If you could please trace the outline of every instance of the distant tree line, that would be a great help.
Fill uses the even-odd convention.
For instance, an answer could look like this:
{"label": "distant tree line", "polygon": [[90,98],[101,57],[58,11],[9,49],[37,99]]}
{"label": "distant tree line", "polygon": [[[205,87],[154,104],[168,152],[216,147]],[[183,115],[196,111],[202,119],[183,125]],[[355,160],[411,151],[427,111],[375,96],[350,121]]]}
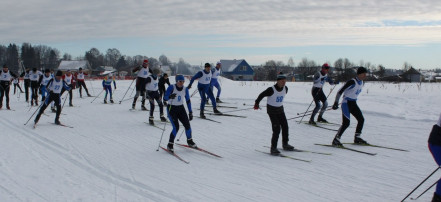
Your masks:
{"label": "distant tree line", "polygon": [[[163,54],[156,58],[143,55],[128,56],[122,54],[117,48],[109,48],[105,53],[101,53],[97,48],[92,48],[84,53],[84,55],[73,58],[70,54],[66,53],[60,57],[60,50],[43,45],[32,45],[29,43],[23,43],[20,47],[15,44],[4,45],[0,45],[0,65],[6,64],[12,72],[20,73],[24,68],[53,69],[57,68],[61,60],[87,60],[93,69],[97,69],[103,66],[112,66],[118,71],[129,71],[134,67],[142,64],[143,59],[148,59],[151,68],[159,68],[163,66],[168,66],[174,74],[178,73],[187,75],[194,74],[193,67],[182,58],[177,62],[173,62]],[[300,80],[311,80],[313,75],[320,70],[322,64],[319,64],[304,57],[296,66],[292,57],[290,57],[286,64],[281,61],[270,60],[255,69],[255,80],[276,80],[277,72],[283,72],[292,76]],[[369,62],[361,61],[357,63],[353,62],[346,58],[340,58],[332,63],[327,63],[332,67],[328,75],[335,79],[340,80],[346,80],[352,78],[355,74],[355,69],[361,65],[369,70],[369,76],[375,75],[383,78],[388,70],[382,64],[376,65]],[[413,66],[405,61],[402,68],[403,72],[408,70]],[[435,72],[441,72],[441,69],[436,69]]]}

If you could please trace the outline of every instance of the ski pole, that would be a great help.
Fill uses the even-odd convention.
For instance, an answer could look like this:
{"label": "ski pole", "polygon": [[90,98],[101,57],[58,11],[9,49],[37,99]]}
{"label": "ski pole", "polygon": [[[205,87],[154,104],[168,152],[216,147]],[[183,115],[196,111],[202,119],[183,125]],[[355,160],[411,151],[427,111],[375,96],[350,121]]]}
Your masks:
{"label": "ski pole", "polygon": [[133,79],[131,83],[126,91],[124,95],[120,101],[119,103],[120,105],[122,101],[126,95],[131,86],[136,79],[137,78]]}
{"label": "ski pole", "polygon": [[61,112],[64,106],[66,101],[69,94],[69,92],[67,92],[66,96],[65,96],[63,104],[60,110],[60,112]]}
{"label": "ski pole", "polygon": [[[303,114],[306,114],[307,113],[309,109],[312,104],[312,103],[315,99],[315,98],[318,94],[320,90],[319,90],[314,97],[313,101],[311,102],[309,107],[308,108]],[[327,96],[326,97],[326,101],[327,99],[332,92],[336,86],[335,84],[333,88],[331,88],[331,89]],[[299,122],[299,123],[303,120],[303,116]],[[330,107],[332,107],[331,105]],[[312,109],[311,111],[313,111]]]}
{"label": "ski pole", "polygon": [[[312,113],[313,112],[309,113],[308,113],[301,115],[291,118],[290,118],[286,120],[290,120],[300,118],[307,115],[311,115]],[[327,109],[326,110],[326,111],[331,110],[333,109],[331,108]]]}
{"label": "ski pole", "polygon": [[[35,114],[41,107],[45,102],[45,101],[40,104],[40,105],[31,116],[26,122],[24,125],[26,125]],[[47,97],[46,99],[48,99]]]}
{"label": "ski pole", "polygon": [[239,109],[228,111],[223,112],[223,113],[227,113],[241,111],[247,110],[254,109],[254,107],[250,107],[252,108]]}
{"label": "ski pole", "polygon": [[313,102],[314,102],[315,98],[318,94],[322,88],[320,86],[320,88],[314,96],[313,99],[309,105],[307,109],[301,118],[302,119],[298,122],[300,123],[303,119],[309,109]]}
{"label": "ski pole", "polygon": [[415,198],[411,198],[411,200],[417,200],[419,198],[429,190],[436,184],[437,184],[439,180],[434,183],[422,193],[417,197]]}
{"label": "ski pole", "polygon": [[131,97],[127,98],[121,101],[122,102],[133,99],[135,97]]}
{"label": "ski pole", "polygon": [[402,202],[407,198],[418,188],[428,179],[437,171],[441,168],[439,167],[438,167],[427,177],[417,186],[409,193],[407,194],[405,198],[400,201]]}
{"label": "ski pole", "polygon": [[182,130],[182,131],[178,139],[176,140],[179,141],[180,137],[181,137],[185,130],[186,129]]}
{"label": "ski pole", "polygon": [[95,94],[93,86],[91,80],[90,79],[88,80],[91,86],[93,93],[94,94]]}
{"label": "ski pole", "polygon": [[[167,121],[164,123],[163,133],[162,131],[161,137],[159,142],[158,147],[156,151],[159,151],[160,145],[162,140],[163,134],[164,134]],[[170,116],[169,115],[169,111],[171,107],[171,104],[170,104],[168,108],[166,108],[166,111],[169,118]],[[172,99],[171,103],[173,102],[173,101]]]}
{"label": "ski pole", "polygon": [[193,97],[198,91],[198,89],[195,89],[191,96],[189,97]]}
{"label": "ski pole", "polygon": [[104,90],[104,89],[90,102],[93,103],[95,99],[99,97],[99,96]]}

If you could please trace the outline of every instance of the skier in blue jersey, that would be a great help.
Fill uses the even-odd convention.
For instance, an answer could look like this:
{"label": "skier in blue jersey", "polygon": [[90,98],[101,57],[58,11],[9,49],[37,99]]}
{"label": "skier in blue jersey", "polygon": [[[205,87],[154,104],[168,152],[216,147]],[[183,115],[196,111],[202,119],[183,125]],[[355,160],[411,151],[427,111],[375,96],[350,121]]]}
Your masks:
{"label": "skier in blue jersey", "polygon": [[61,102],[60,98],[61,90],[64,89],[68,91],[71,90],[67,83],[62,79],[62,72],[58,71],[55,76],[55,78],[52,78],[48,83],[46,87],[49,92],[48,98],[46,99],[45,100],[38,113],[34,121],[35,124],[37,124],[41,116],[44,112],[44,111],[47,107],[52,101],[55,102],[56,109],[55,124],[60,125],[59,117],[61,113]]}
{"label": "skier in blue jersey", "polygon": [[[327,98],[323,91],[323,86],[326,81],[330,83],[332,85],[340,83],[338,82],[334,82],[329,76],[328,78],[329,65],[326,63],[322,65],[321,71],[318,72],[314,75],[313,80],[313,86],[311,92],[316,106],[314,108],[309,121],[309,124],[315,125],[316,123],[314,120],[315,115],[320,111],[317,121],[318,122],[328,123],[329,122],[322,117],[328,106]],[[321,106],[320,102],[322,102],[324,106]]]}
{"label": "skier in blue jersey", "polygon": [[102,82],[103,90],[105,90],[106,91],[104,99],[104,104],[107,104],[107,95],[109,95],[110,103],[114,103],[112,95],[112,90],[111,85],[113,81],[114,86],[115,90],[117,88],[116,85],[115,79],[112,73],[109,73],[109,74],[105,76]]}
{"label": "skier in blue jersey", "polygon": [[189,89],[191,88],[194,81],[194,80],[198,79],[198,90],[201,98],[200,111],[200,117],[203,118],[207,118],[204,114],[204,110],[206,102],[206,93],[212,102],[213,108],[213,112],[216,114],[222,114],[221,112],[217,110],[216,105],[216,101],[213,95],[213,93],[210,89],[210,85],[212,74],[210,70],[211,69],[211,65],[209,63],[205,63],[205,65],[204,70],[202,70],[197,73],[191,78],[190,83],[187,88]]}
{"label": "skier in blue jersey", "polygon": [[349,127],[351,114],[356,118],[358,122],[356,128],[354,139],[354,143],[359,144],[369,144],[360,137],[362,132],[364,122],[364,118],[361,111],[356,102],[359,94],[361,93],[363,85],[364,85],[363,81],[366,77],[367,70],[363,67],[359,67],[357,70],[357,76],[354,78],[346,82],[344,86],[339,90],[336,96],[332,109],[338,109],[338,105],[341,95],[343,95],[343,100],[341,105],[342,111],[342,124],[333,140],[332,145],[338,147],[343,146],[340,141],[340,139],[345,130]]}
{"label": "skier in blue jersey", "polygon": [[267,112],[269,116],[271,122],[273,134],[272,135],[270,153],[273,155],[278,155],[281,153],[277,148],[278,141],[280,132],[282,129],[282,146],[283,150],[292,151],[294,150],[294,147],[288,144],[289,138],[289,133],[288,124],[284,110],[283,103],[284,97],[286,96],[288,89],[285,85],[286,83],[286,77],[281,71],[277,76],[277,82],[275,85],[268,88],[259,95],[255,102],[254,109],[256,110],[260,108],[259,105],[260,101],[265,97],[267,97]]}
{"label": "skier in blue jersey", "polygon": [[[431,153],[438,166],[441,166],[441,113],[438,122],[432,128],[428,141],[428,146]],[[432,202],[441,202],[441,180],[438,180],[436,188],[436,190],[432,199]]]}
{"label": "skier in blue jersey", "polygon": [[[174,151],[173,147],[174,143],[174,140],[179,129],[179,120],[183,124],[187,138],[187,143],[190,147],[197,148],[197,146],[192,139],[192,132],[190,122],[193,118],[193,116],[188,88],[184,87],[185,78],[181,75],[177,75],[175,78],[176,80],[176,84],[169,86],[166,91],[164,97],[164,101],[168,101],[168,105],[167,109],[168,117],[171,123],[173,128],[169,138],[169,142],[167,146],[167,149],[172,152]],[[183,104],[184,100],[185,99],[189,113],[188,116]]]}

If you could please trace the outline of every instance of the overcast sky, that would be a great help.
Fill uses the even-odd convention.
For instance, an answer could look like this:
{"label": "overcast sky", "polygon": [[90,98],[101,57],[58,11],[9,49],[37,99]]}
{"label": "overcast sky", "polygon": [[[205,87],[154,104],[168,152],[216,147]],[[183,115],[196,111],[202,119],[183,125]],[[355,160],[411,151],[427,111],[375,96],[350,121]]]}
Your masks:
{"label": "overcast sky", "polygon": [[286,62],[292,56],[296,65],[304,56],[319,63],[333,62],[339,58],[347,58],[356,64],[361,61],[384,65],[388,68],[401,68],[406,61],[417,68],[441,68],[441,1],[435,0],[412,1],[408,0],[362,0],[332,1],[304,0],[274,1],[250,0],[245,1],[235,0],[214,1],[210,0],[175,0],[155,1],[133,0],[112,1],[70,0],[25,0],[15,1],[7,0],[0,2],[0,43],[4,45],[11,43],[20,45],[24,42],[47,45],[76,57],[95,47],[104,53],[109,48],[118,48],[123,55],[133,56],[138,54],[156,58],[163,54],[176,63],[179,57],[192,64],[209,62],[213,63],[221,59],[245,59],[252,65],[261,64],[270,59]]}

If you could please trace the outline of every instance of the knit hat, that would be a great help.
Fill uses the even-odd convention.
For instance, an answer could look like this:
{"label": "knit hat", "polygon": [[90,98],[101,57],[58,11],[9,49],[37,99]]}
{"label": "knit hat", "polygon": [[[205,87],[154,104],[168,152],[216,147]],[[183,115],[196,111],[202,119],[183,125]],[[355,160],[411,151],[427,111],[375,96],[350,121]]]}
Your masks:
{"label": "knit hat", "polygon": [[357,70],[357,75],[365,73],[367,73],[367,69],[363,67],[359,67]]}
{"label": "knit hat", "polygon": [[182,75],[176,75],[175,80],[177,81],[175,82],[180,81],[185,81],[185,77]]}
{"label": "knit hat", "polygon": [[208,63],[205,63],[205,67],[210,67],[212,66]]}
{"label": "knit hat", "polygon": [[277,80],[279,80],[286,79],[286,75],[283,74],[283,72],[280,72],[277,76]]}
{"label": "knit hat", "polygon": [[329,69],[331,67],[327,64],[329,63],[324,63],[322,66],[322,68]]}
{"label": "knit hat", "polygon": [[219,61],[215,64],[218,65],[222,63]]}
{"label": "knit hat", "polygon": [[7,68],[9,67],[5,64],[4,63],[3,68]]}
{"label": "knit hat", "polygon": [[58,70],[56,73],[56,76],[62,76],[62,71]]}
{"label": "knit hat", "polygon": [[148,60],[146,58],[143,62],[143,64],[148,64]]}
{"label": "knit hat", "polygon": [[50,70],[49,69],[45,69],[45,73],[50,73]]}

